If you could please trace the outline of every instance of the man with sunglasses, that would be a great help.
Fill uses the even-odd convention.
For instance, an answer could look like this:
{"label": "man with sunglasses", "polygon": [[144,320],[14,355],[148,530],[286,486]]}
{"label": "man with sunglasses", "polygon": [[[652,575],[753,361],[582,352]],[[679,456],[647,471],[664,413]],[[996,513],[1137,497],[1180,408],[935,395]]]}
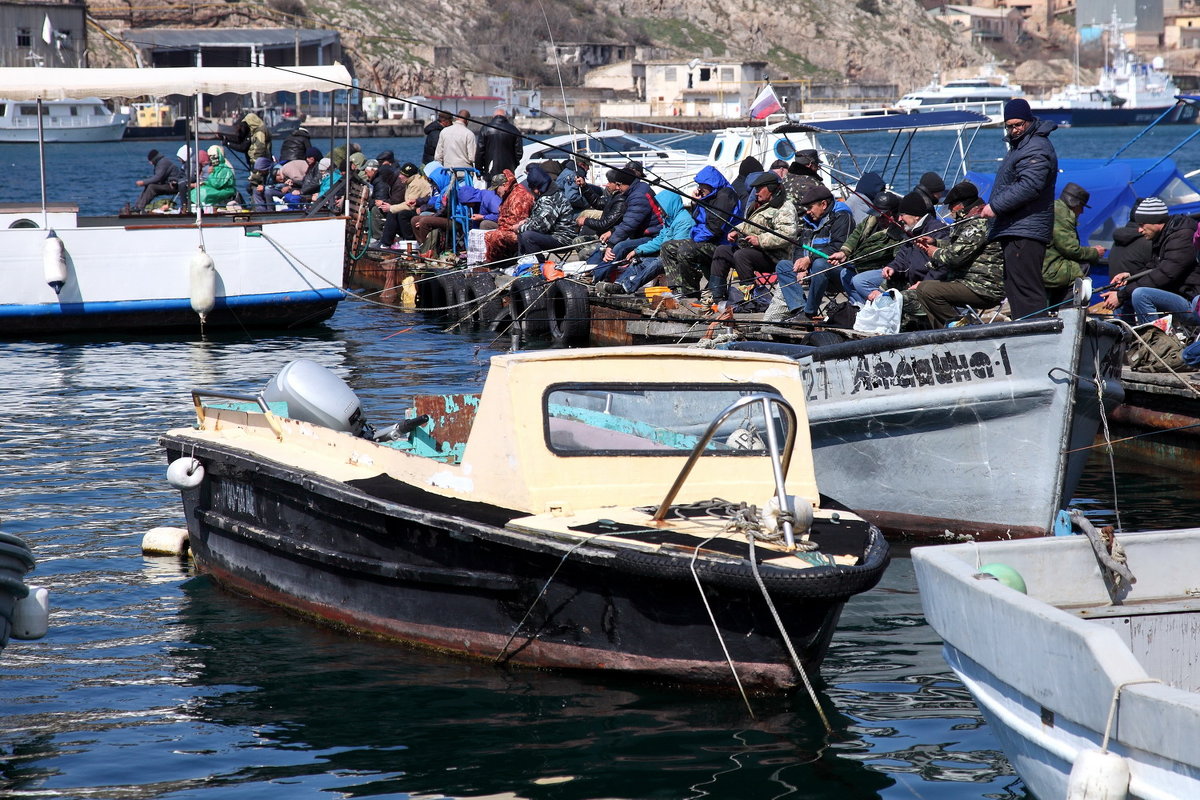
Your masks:
{"label": "man with sunglasses", "polygon": [[1048,137],[1057,127],[1053,122],[1036,120],[1027,101],[1016,97],[1006,103],[1004,109],[1005,129],[1009,150],[998,168],[988,204],[984,206],[980,216],[993,218],[990,239],[1000,241],[1004,259],[1004,286],[1013,319],[1047,314],[1048,301],[1042,278],[1042,266],[1046,247],[1052,240],[1054,216],[1053,207],[1058,164],[1056,152]]}

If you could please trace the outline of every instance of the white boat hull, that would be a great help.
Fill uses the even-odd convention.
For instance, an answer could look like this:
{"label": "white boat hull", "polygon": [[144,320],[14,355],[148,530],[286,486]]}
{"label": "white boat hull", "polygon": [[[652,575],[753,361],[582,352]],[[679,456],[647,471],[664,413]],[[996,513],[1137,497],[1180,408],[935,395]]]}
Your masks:
{"label": "white boat hull", "polygon": [[41,228],[8,228],[14,218],[42,225],[41,212],[7,213],[0,208],[0,335],[91,330],[168,329],[200,330],[200,320],[191,303],[199,287],[193,286],[190,262],[202,244],[216,267],[215,304],[206,326],[290,325],[328,318],[341,296],[345,227],[345,218],[319,218],[250,216],[237,220],[215,219],[198,231],[191,218],[136,219],[106,218],[76,222],[74,214],[57,211],[47,221],[63,245],[66,278],[58,294],[48,283],[43,264],[48,232]]}
{"label": "white boat hull", "polygon": [[[945,642],[945,658],[974,696],[1013,766],[1037,798],[1066,797],[1069,775],[1081,753],[1101,749],[1107,728],[1109,751],[1124,759],[1130,770],[1129,798],[1149,800],[1200,797],[1200,697],[1197,676],[1200,603],[1194,597],[1194,565],[1200,557],[1200,529],[1184,531],[1130,534],[1120,537],[1136,581],[1120,606],[1111,604],[1089,540],[1081,536],[921,548],[912,553],[926,618]],[[1028,595],[993,580],[975,578],[978,566],[999,563],[1014,569],[1024,578]],[[1109,728],[1109,714],[1117,688],[1120,696]]]}
{"label": "white boat hull", "polygon": [[[74,126],[48,125],[43,130],[43,140],[47,143],[88,143],[118,141],[123,138],[127,123],[123,118],[111,123],[102,125]],[[36,126],[26,127],[9,127],[0,125],[0,143],[38,143],[38,130]]]}

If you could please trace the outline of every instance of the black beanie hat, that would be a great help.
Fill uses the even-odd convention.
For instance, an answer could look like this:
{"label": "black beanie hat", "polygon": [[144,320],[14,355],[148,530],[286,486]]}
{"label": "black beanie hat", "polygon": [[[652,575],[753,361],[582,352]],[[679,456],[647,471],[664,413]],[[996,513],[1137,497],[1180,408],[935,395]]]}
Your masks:
{"label": "black beanie hat", "polygon": [[152,161],[159,156],[159,152],[155,149],[151,149],[149,152],[147,157],[149,161]]}
{"label": "black beanie hat", "polygon": [[919,192],[913,191],[903,196],[900,201],[898,207],[898,213],[918,217],[928,214],[931,210],[929,206],[927,198]]}
{"label": "black beanie hat", "polygon": [[1023,98],[1014,98],[1006,102],[1003,112],[1003,116],[1004,120],[1015,119],[1030,121],[1035,119],[1028,101]]}

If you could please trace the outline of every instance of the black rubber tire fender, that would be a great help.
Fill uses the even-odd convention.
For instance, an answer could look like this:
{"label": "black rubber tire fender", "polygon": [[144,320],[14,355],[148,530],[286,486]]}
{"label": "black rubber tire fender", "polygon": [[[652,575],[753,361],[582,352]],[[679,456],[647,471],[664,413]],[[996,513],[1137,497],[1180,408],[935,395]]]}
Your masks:
{"label": "black rubber tire fender", "polygon": [[469,273],[465,276],[464,295],[467,302],[471,304],[466,310],[472,321],[482,325],[490,324],[499,314],[503,304],[500,295],[496,293],[497,287],[495,277],[492,273],[482,272]]}
{"label": "black rubber tire fender", "polygon": [[834,344],[839,344],[848,341],[849,337],[832,330],[818,330],[809,334],[802,339],[801,343],[808,346],[817,347]]}
{"label": "black rubber tire fender", "polygon": [[449,308],[442,312],[457,318],[461,316],[464,311],[461,307],[465,300],[465,282],[463,273],[459,271],[448,271],[438,276],[438,281],[443,286],[447,301],[442,305]]}
{"label": "black rubber tire fender", "polygon": [[520,325],[525,336],[543,334],[549,331],[547,293],[548,288],[546,281],[540,277],[529,276],[516,279],[510,286],[510,308],[514,323]]}
{"label": "black rubber tire fender", "polygon": [[442,275],[424,274],[417,278],[418,298],[418,309],[430,309],[441,308],[449,305],[446,294],[446,290]]}
{"label": "black rubber tire fender", "polygon": [[590,339],[590,314],[587,288],[581,284],[565,279],[560,279],[551,283],[546,295],[547,307],[547,316],[551,338],[556,345],[585,344]]}

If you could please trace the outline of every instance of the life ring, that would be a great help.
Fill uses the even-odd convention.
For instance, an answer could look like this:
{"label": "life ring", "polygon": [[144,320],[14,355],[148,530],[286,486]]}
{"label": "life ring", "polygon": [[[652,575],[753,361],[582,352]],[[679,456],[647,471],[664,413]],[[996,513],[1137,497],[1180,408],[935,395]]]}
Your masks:
{"label": "life ring", "polygon": [[588,294],[586,288],[581,284],[568,280],[558,280],[551,283],[546,294],[547,314],[550,335],[556,345],[564,345],[586,343],[590,336],[590,320]]}
{"label": "life ring", "polygon": [[516,279],[510,286],[510,308],[514,324],[518,324],[525,336],[547,333],[549,331],[547,294],[548,290],[547,282],[539,276],[527,276]]}

